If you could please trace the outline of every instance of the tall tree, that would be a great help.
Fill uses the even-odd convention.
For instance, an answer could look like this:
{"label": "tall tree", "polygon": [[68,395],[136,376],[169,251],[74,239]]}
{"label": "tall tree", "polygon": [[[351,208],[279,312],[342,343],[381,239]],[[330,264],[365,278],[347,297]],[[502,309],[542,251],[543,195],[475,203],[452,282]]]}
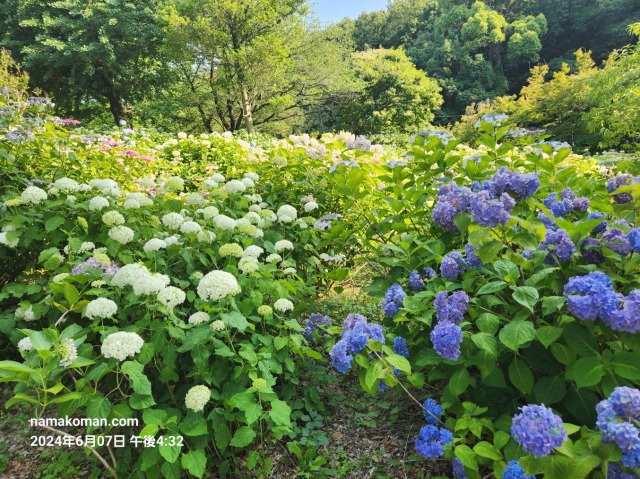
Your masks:
{"label": "tall tree", "polygon": [[127,105],[144,96],[154,82],[158,81],[161,64],[156,55],[162,42],[159,9],[161,0],[143,0],[136,2],[125,0],[65,0],[53,2],[38,0],[0,0],[0,45],[5,46],[30,74],[32,83],[53,95],[58,105],[69,111],[80,108],[83,103],[94,100],[107,103],[116,123],[127,117]]}

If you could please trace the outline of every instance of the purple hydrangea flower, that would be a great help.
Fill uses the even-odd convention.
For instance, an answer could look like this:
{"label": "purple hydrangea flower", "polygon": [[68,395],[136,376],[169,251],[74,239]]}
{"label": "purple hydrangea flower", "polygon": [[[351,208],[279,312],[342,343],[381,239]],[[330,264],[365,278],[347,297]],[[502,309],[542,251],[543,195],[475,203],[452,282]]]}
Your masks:
{"label": "purple hydrangea flower", "polygon": [[423,406],[424,410],[423,411],[424,416],[428,424],[437,425],[439,421],[438,421],[443,411],[442,407],[432,398],[429,398],[424,401]]}
{"label": "purple hydrangea flower", "polygon": [[543,405],[527,405],[520,408],[521,414],[515,415],[512,422],[511,433],[516,442],[522,446],[524,450],[531,453],[536,457],[541,457],[550,454],[554,448],[560,447],[567,437],[567,432],[564,430],[561,418],[554,413],[550,408]]}
{"label": "purple hydrangea flower", "polygon": [[323,316],[322,314],[314,313],[309,316],[309,318],[305,321],[303,335],[308,342],[312,342],[312,333],[321,325],[331,326],[332,322],[329,316]]}
{"label": "purple hydrangea flower", "polygon": [[361,351],[366,345],[369,339],[376,340],[384,344],[384,340],[383,329],[381,325],[367,322],[367,318],[359,314],[349,314],[343,324],[342,338],[333,347],[330,353],[333,367],[343,374],[347,372],[351,367],[351,363],[353,359],[353,355]]}
{"label": "purple hydrangea flower", "polygon": [[432,215],[433,220],[439,225],[448,230],[454,232],[460,232],[453,221],[456,214],[460,212],[471,212],[471,201],[475,194],[468,188],[458,186],[454,183],[449,183],[442,186],[438,193],[438,201],[434,208]]}
{"label": "purple hydrangea flower", "polygon": [[342,218],[342,214],[336,214],[330,213],[332,214],[327,214],[317,219],[314,224],[314,228],[325,230],[332,226],[332,221],[336,219]]}
{"label": "purple hydrangea flower", "polygon": [[455,479],[469,479],[466,475],[463,463],[457,458],[454,458],[452,462],[452,471]]}
{"label": "purple hydrangea flower", "polygon": [[423,276],[428,279],[431,279],[435,277],[436,275],[436,273],[434,269],[430,267],[426,267],[423,271]]}
{"label": "purple hydrangea flower", "polygon": [[491,199],[489,195],[486,191],[481,191],[475,195],[471,202],[473,217],[473,221],[480,226],[494,227],[499,224],[503,225],[507,223],[510,218],[510,213],[515,205],[515,201],[506,193],[501,194],[500,200]]}
{"label": "purple hydrangea flower", "polygon": [[626,473],[615,463],[609,462],[608,466],[607,477],[609,479],[638,479],[638,476],[634,474],[630,474]]}
{"label": "purple hydrangea flower", "polygon": [[604,323],[613,330],[617,331],[633,333],[640,332],[640,290],[634,290],[626,297],[618,295],[617,309],[613,310],[609,315],[602,318]]}
{"label": "purple hydrangea flower", "polygon": [[522,255],[525,259],[530,260],[532,257],[534,251],[529,249],[525,249],[524,251],[523,249]]}
{"label": "purple hydrangea flower", "polygon": [[[608,193],[611,193],[619,188],[619,187],[633,184],[634,183],[640,182],[640,177],[635,177],[629,174],[618,174],[617,176],[608,180],[606,185]],[[620,193],[613,196],[615,203],[622,204],[631,202],[633,199],[632,195],[628,193]]]}
{"label": "purple hydrangea flower", "polygon": [[567,303],[567,307],[570,313],[580,320],[591,320],[608,318],[616,309],[618,304],[618,297],[613,289],[612,281],[603,273],[599,272],[592,272],[582,276],[577,276],[570,278],[564,288],[564,294],[568,296]]}
{"label": "purple hydrangea flower", "polygon": [[387,289],[385,296],[382,302],[382,308],[387,317],[393,317],[398,311],[402,307],[404,299],[406,295],[400,284],[396,283]]}
{"label": "purple hydrangea flower", "polygon": [[640,418],[640,390],[624,386],[622,387],[616,387],[611,394],[609,398],[609,401],[614,412],[624,420],[635,420]]}
{"label": "purple hydrangea flower", "polygon": [[453,435],[448,430],[431,425],[426,425],[421,428],[419,437],[415,439],[415,443],[416,449],[419,455],[426,459],[435,459],[442,456],[444,453],[444,446],[450,444],[453,439]]}
{"label": "purple hydrangea flower", "polygon": [[602,245],[610,249],[616,253],[624,256],[630,254],[633,250],[632,246],[627,236],[623,231],[617,228],[613,228],[608,230],[602,235],[601,242]]}
{"label": "purple hydrangea flower", "polygon": [[437,293],[433,303],[438,321],[445,321],[459,324],[463,319],[469,304],[469,296],[463,291],[456,291],[450,297],[444,290]]}
{"label": "purple hydrangea flower", "polygon": [[596,238],[589,237],[582,242],[580,246],[580,251],[586,263],[591,264],[599,264],[605,261],[605,257],[599,252],[599,242]]}
{"label": "purple hydrangea flower", "polygon": [[468,242],[465,246],[466,260],[466,264],[471,268],[482,268],[483,264],[480,258],[476,255],[474,247]]}
{"label": "purple hydrangea flower", "polygon": [[398,337],[394,338],[393,350],[395,354],[398,354],[407,358],[409,357],[409,351],[406,340],[402,337],[400,336],[396,336]]}
{"label": "purple hydrangea flower", "polygon": [[520,466],[518,461],[513,460],[508,462],[505,469],[502,474],[502,479],[535,479],[535,476],[531,475],[525,475],[525,470]]}
{"label": "purple hydrangea flower", "polygon": [[627,237],[634,251],[640,253],[640,228],[635,228],[630,231]]}
{"label": "purple hydrangea flower", "polygon": [[538,219],[544,224],[547,229],[554,231],[558,229],[558,225],[543,212],[539,212],[538,215]]}
{"label": "purple hydrangea flower", "polygon": [[554,217],[563,217],[573,209],[573,199],[575,199],[575,195],[570,189],[566,188],[561,192],[561,201],[557,201],[557,193],[550,193],[543,201],[544,205],[549,209]]}
{"label": "purple hydrangea flower", "polygon": [[517,172],[509,171],[505,166],[496,173],[490,183],[490,188],[494,196],[497,197],[504,193],[511,193],[519,199],[525,199],[534,195],[540,186],[540,182],[537,173],[521,174]]}
{"label": "purple hydrangea flower", "polygon": [[573,209],[583,213],[587,212],[588,209],[590,205],[590,200],[586,197],[580,197],[573,200]]}
{"label": "purple hydrangea flower", "polygon": [[466,262],[462,256],[460,252],[452,252],[443,257],[440,268],[442,276],[447,279],[453,281],[459,276],[466,270]]}
{"label": "purple hydrangea flower", "polygon": [[348,343],[343,340],[339,340],[333,347],[330,353],[331,360],[332,362],[332,366],[341,373],[346,374],[351,367],[351,363],[353,359],[353,356],[349,354],[348,347]]}
{"label": "purple hydrangea flower", "polygon": [[436,352],[443,358],[455,361],[459,358],[460,352],[460,344],[462,341],[462,329],[457,325],[448,321],[444,321],[438,323],[433,329],[430,334],[430,338]]}
{"label": "purple hydrangea flower", "polygon": [[[577,249],[566,231],[562,229],[558,229],[557,231],[547,231],[545,241],[540,243],[540,250],[547,250],[555,252],[558,260],[562,262],[570,260]],[[548,254],[545,260],[548,264],[554,264],[553,258]]]}
{"label": "purple hydrangea flower", "polygon": [[408,284],[409,286],[412,290],[417,291],[421,290],[424,286],[424,281],[421,277],[417,270],[415,270],[410,273]]}

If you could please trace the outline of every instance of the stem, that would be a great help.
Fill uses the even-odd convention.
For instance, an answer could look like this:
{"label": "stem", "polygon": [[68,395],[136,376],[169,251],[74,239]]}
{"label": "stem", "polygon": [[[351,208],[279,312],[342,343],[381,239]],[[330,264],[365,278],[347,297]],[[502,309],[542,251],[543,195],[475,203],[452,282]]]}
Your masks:
{"label": "stem", "polygon": [[[93,448],[85,445],[98,459],[104,466],[108,470],[110,474],[114,479],[119,479],[116,473],[112,467],[110,467],[106,460]],[[76,437],[68,433],[54,428],[46,425],[40,425],[39,427],[43,428],[60,435],[64,437],[65,436]]]}

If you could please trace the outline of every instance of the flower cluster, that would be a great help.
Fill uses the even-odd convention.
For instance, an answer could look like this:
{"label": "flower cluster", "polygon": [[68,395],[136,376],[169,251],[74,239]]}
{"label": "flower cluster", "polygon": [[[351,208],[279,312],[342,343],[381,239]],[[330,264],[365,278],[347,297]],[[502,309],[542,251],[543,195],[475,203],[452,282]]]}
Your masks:
{"label": "flower cluster", "polygon": [[331,326],[332,322],[330,316],[324,316],[321,314],[315,313],[310,315],[308,319],[305,321],[303,335],[308,342],[312,342],[312,334],[320,325]]}
{"label": "flower cluster", "polygon": [[393,317],[398,311],[402,306],[404,299],[406,295],[401,285],[396,283],[387,289],[385,296],[382,302],[382,308],[385,314],[389,317]]}
{"label": "flower cluster", "polygon": [[332,221],[337,219],[342,218],[342,215],[333,213],[331,213],[321,216],[323,217],[318,218],[314,224],[314,228],[324,230],[329,229],[332,225]]}
{"label": "flower cluster", "polygon": [[435,400],[431,398],[427,398],[423,404],[423,413],[426,420],[428,424],[434,425],[438,424],[443,411],[442,406],[438,404]]}
{"label": "flower cluster", "polygon": [[416,450],[420,456],[426,459],[435,459],[442,456],[444,453],[444,447],[453,441],[453,435],[446,429],[437,427],[429,424],[422,427],[419,434],[415,441]]}
{"label": "flower cluster", "polygon": [[240,292],[240,286],[239,286],[236,278],[231,274],[227,272],[218,270],[214,270],[203,277],[198,284],[197,289],[198,294],[202,300],[206,301],[210,300],[215,301],[219,300],[228,296],[234,296]]}
{"label": "flower cluster", "polygon": [[640,390],[627,387],[615,387],[609,398],[602,401],[596,406],[597,416],[596,424],[601,432],[603,442],[616,444],[622,451],[621,464],[632,469],[640,468],[640,428],[638,424],[640,417]]}
{"label": "flower cluster", "polygon": [[535,479],[535,476],[529,475],[525,475],[525,470],[520,466],[519,461],[513,460],[508,462],[505,469],[502,474],[502,479]]}
{"label": "flower cluster", "polygon": [[551,253],[554,253],[560,262],[562,262],[570,260],[576,250],[575,244],[571,240],[568,233],[562,229],[558,229],[554,231],[546,231],[545,242],[540,242],[539,247],[541,251],[550,251],[545,260],[545,263],[554,265],[555,262]]}
{"label": "flower cluster", "polygon": [[550,454],[554,448],[560,447],[567,437],[567,433],[564,428],[561,418],[550,409],[543,405],[527,405],[520,408],[522,412],[514,416],[512,421],[511,434],[517,443],[526,451],[531,453],[536,457],[541,457]]}
{"label": "flower cluster", "polygon": [[455,324],[460,324],[467,310],[470,300],[468,295],[463,291],[456,291],[449,296],[446,291],[441,291],[437,293],[433,303],[438,321],[442,321],[451,322]]}
{"label": "flower cluster", "polygon": [[168,276],[158,273],[151,273],[144,264],[138,263],[132,263],[121,267],[111,280],[112,285],[119,287],[124,287],[128,285],[132,286],[133,290],[136,295],[148,295],[153,293],[157,293],[169,285],[170,281]]}
{"label": "flower cluster", "polygon": [[186,299],[186,294],[180,289],[173,286],[169,286],[159,291],[157,297],[158,301],[168,308],[168,309],[172,309],[176,306],[183,303]]}
{"label": "flower cluster", "polygon": [[640,331],[640,289],[633,290],[626,297],[615,292],[611,280],[602,272],[592,272],[582,276],[571,277],[564,288],[564,294],[568,296],[567,301],[567,307],[570,313],[581,320],[592,320],[601,319],[607,326],[616,331],[635,333]]}
{"label": "flower cluster", "polygon": [[200,385],[190,388],[185,397],[185,406],[189,409],[195,412],[202,411],[207,403],[211,398],[211,393],[210,389],[203,385]]}
{"label": "flower cluster", "polygon": [[93,319],[94,317],[103,318],[110,318],[114,316],[117,312],[118,308],[115,302],[109,299],[105,298],[98,298],[89,302],[86,307],[85,314],[89,319]]}
{"label": "flower cluster", "polygon": [[105,358],[115,358],[123,362],[128,357],[139,353],[144,343],[143,339],[137,333],[121,331],[108,335],[102,343],[101,352]]}
{"label": "flower cluster", "polygon": [[120,269],[117,263],[112,262],[107,258],[108,261],[99,261],[100,257],[96,258],[95,256],[90,258],[86,261],[82,263],[76,265],[72,268],[71,275],[89,275],[90,269],[89,271],[88,267],[102,270],[104,272],[103,275],[105,277],[113,278]]}
{"label": "flower cluster", "polygon": [[69,367],[78,356],[77,351],[77,347],[72,339],[68,339],[60,344],[59,350],[61,357],[59,364],[62,367]]}
{"label": "flower cluster", "polygon": [[370,339],[378,341],[384,344],[385,340],[381,324],[368,323],[366,316],[358,314],[349,314],[343,324],[342,338],[334,345],[330,353],[333,368],[344,374],[351,368],[351,363],[353,359],[353,354],[359,353],[367,344]]}
{"label": "flower cluster", "polygon": [[579,197],[569,188],[565,188],[561,191],[559,202],[556,193],[551,193],[544,199],[543,203],[551,212],[554,217],[563,217],[568,213],[576,210],[583,213],[587,211],[590,205],[590,200],[585,197]]}
{"label": "flower cluster", "polygon": [[[615,191],[619,188],[623,186],[627,186],[631,185],[635,183],[640,183],[640,177],[635,177],[629,174],[618,174],[617,176],[608,180],[606,185],[608,193],[611,193]],[[615,202],[619,204],[630,203],[633,199],[632,194],[625,192],[623,193],[619,193],[613,196]]]}

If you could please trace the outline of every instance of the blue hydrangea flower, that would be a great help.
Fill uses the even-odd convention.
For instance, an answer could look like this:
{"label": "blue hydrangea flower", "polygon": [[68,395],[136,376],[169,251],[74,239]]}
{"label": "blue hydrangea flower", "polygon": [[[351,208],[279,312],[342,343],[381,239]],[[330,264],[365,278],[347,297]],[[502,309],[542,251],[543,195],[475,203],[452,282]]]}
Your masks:
{"label": "blue hydrangea flower", "polygon": [[459,276],[466,270],[466,262],[462,256],[462,254],[458,252],[451,252],[443,258],[440,267],[441,275],[446,279],[453,281]]}
{"label": "blue hydrangea flower", "polygon": [[471,268],[482,268],[483,264],[480,258],[476,255],[474,247],[468,242],[465,246],[466,260],[466,264]]}
{"label": "blue hydrangea flower", "polygon": [[[547,196],[543,201],[544,205],[549,209],[554,217],[564,217],[568,212],[572,211],[573,207],[573,199],[576,197],[570,189],[564,189],[561,194],[561,201],[558,201],[556,193],[552,193]],[[567,190],[572,194],[567,194]]]}
{"label": "blue hydrangea flower", "polygon": [[346,332],[343,336],[343,340],[347,342],[349,351],[356,354],[366,347],[369,337],[365,330],[365,328],[363,325],[359,325],[351,330]]}
{"label": "blue hydrangea flower", "polygon": [[463,463],[457,458],[454,458],[452,462],[452,471],[455,479],[469,479],[466,475]]}
{"label": "blue hydrangea flower", "polygon": [[[629,174],[618,174],[617,176],[608,180],[606,185],[608,193],[611,193],[616,190],[621,186],[630,185],[634,183],[640,182],[640,177],[635,177]],[[615,202],[619,204],[627,203],[632,201],[633,199],[632,195],[628,193],[620,193],[613,196]]]}
{"label": "blue hydrangea flower", "polygon": [[[592,233],[597,234],[603,232],[607,228],[608,224],[607,220],[603,220],[599,225],[593,228]],[[606,218],[605,214],[601,212],[593,212],[588,215],[588,220]]]}
{"label": "blue hydrangea flower", "polygon": [[529,475],[525,475],[525,470],[520,466],[518,461],[513,460],[508,462],[505,469],[502,474],[502,479],[535,479],[535,476]]}
{"label": "blue hydrangea flower", "polygon": [[305,321],[303,335],[308,342],[312,342],[312,333],[321,325],[331,326],[332,322],[329,316],[323,316],[322,314],[314,313],[309,316],[309,318]]}
{"label": "blue hydrangea flower", "polygon": [[423,406],[423,413],[427,423],[435,426],[439,423],[439,419],[443,411],[442,407],[432,398],[429,398],[424,401]]}
{"label": "blue hydrangea flower", "polygon": [[603,317],[603,322],[613,330],[617,331],[633,333],[640,332],[640,290],[634,290],[626,297],[618,294],[618,309],[614,310],[610,315]]}
{"label": "blue hydrangea flower", "polygon": [[608,318],[616,309],[618,305],[618,297],[613,289],[612,281],[604,273],[598,272],[592,272],[582,276],[577,276],[570,278],[564,288],[564,294],[568,296],[567,303],[567,308],[572,315],[581,320],[592,320]]}
{"label": "blue hydrangea flower", "polygon": [[[555,254],[560,262],[562,262],[570,260],[576,250],[575,244],[571,240],[567,232],[561,228],[555,231],[547,231],[545,241],[540,243],[540,250],[547,250],[555,252]],[[555,264],[551,255],[547,255],[545,262],[551,264]]]}
{"label": "blue hydrangea flower", "polygon": [[529,249],[524,249],[522,253],[523,258],[530,260],[532,257],[534,251]]}
{"label": "blue hydrangea flower", "polygon": [[426,267],[423,271],[423,276],[428,279],[431,279],[435,277],[436,275],[436,273],[434,269],[430,267]]}
{"label": "blue hydrangea flower", "polygon": [[537,173],[522,174],[514,171],[509,171],[505,166],[495,174],[490,183],[490,188],[494,196],[497,197],[504,193],[511,193],[519,199],[525,199],[534,195],[540,186],[540,182]]}
{"label": "blue hydrangea flower", "polygon": [[603,442],[608,443],[614,442],[621,450],[622,454],[621,463],[626,467],[635,469],[640,467],[640,429],[636,423],[640,418],[637,414],[640,391],[627,388],[618,387],[614,389],[609,399],[602,400],[596,407],[597,415],[596,427],[600,430]]}
{"label": "blue hydrangea flower", "polygon": [[363,315],[356,313],[352,313],[347,316],[343,323],[343,333],[350,330],[355,328],[358,324],[367,324],[367,317]]}
{"label": "blue hydrangea flower", "polygon": [[635,228],[630,231],[627,237],[634,251],[640,253],[640,228]]}
{"label": "blue hydrangea flower", "polygon": [[515,201],[506,193],[501,194],[500,200],[491,199],[489,195],[486,191],[481,191],[475,195],[471,202],[472,212],[472,218],[475,223],[481,226],[493,227],[506,224],[510,218],[510,213],[515,205]]}
{"label": "blue hydrangea flower", "polygon": [[580,247],[580,251],[584,259],[587,264],[599,264],[605,261],[605,257],[601,254],[599,250],[599,246],[600,242],[596,239],[591,237],[587,237],[581,244]]}
{"label": "blue hydrangea flower", "polygon": [[345,375],[351,367],[351,363],[354,357],[348,353],[348,343],[343,340],[339,340],[333,347],[330,353],[331,360],[332,362],[332,366],[341,373]]}
{"label": "blue hydrangea flower", "polygon": [[417,291],[421,290],[424,286],[424,281],[421,277],[417,270],[415,270],[410,273],[408,284],[409,286],[412,290]]}
{"label": "blue hydrangea flower", "polygon": [[446,429],[430,425],[426,425],[421,428],[419,437],[415,439],[415,444],[417,452],[425,459],[435,459],[442,456],[444,453],[444,447],[453,441],[453,435]]}
{"label": "blue hydrangea flower", "polygon": [[385,341],[382,325],[373,323],[368,323],[365,328],[365,330],[370,339],[376,340],[384,345]]}
{"label": "blue hydrangea flower", "polygon": [[558,225],[543,212],[539,212],[537,218],[544,224],[547,229],[554,231],[558,229]]}
{"label": "blue hydrangea flower", "polygon": [[382,302],[382,308],[387,317],[393,317],[398,311],[402,307],[404,299],[406,295],[400,284],[396,283],[387,289],[385,296]]}
{"label": "blue hydrangea flower", "polygon": [[434,208],[432,215],[433,220],[439,225],[448,230],[454,232],[460,232],[453,220],[455,216],[458,212],[470,212],[471,208],[471,201],[475,194],[468,188],[460,187],[453,183],[448,183],[440,188],[438,195],[438,201]]}
{"label": "blue hydrangea flower", "polygon": [[602,236],[601,241],[602,246],[606,247],[618,254],[623,255],[629,255],[633,250],[630,241],[623,231],[617,228],[608,229]]}
{"label": "blue hydrangea flower", "polygon": [[441,291],[436,294],[433,305],[436,312],[436,316],[439,321],[446,321],[458,324],[462,321],[469,305],[469,296],[463,291],[456,291],[450,297],[445,291]]}
{"label": "blue hydrangea flower", "polygon": [[626,473],[615,463],[609,462],[608,467],[607,475],[607,479],[638,479],[638,476],[634,474],[630,474]]}
{"label": "blue hydrangea flower", "polygon": [[511,435],[520,446],[526,451],[531,453],[536,457],[541,457],[550,454],[554,448],[560,447],[567,437],[567,432],[564,430],[561,418],[554,413],[550,408],[543,405],[527,405],[520,408],[522,412],[514,416],[511,429]]}
{"label": "blue hydrangea flower", "polygon": [[325,230],[331,227],[333,220],[337,219],[342,218],[341,214],[330,213],[318,218],[314,224],[314,228]]}
{"label": "blue hydrangea flower", "polygon": [[462,331],[460,327],[452,322],[442,321],[437,324],[430,333],[430,338],[436,352],[443,358],[455,361],[459,358],[460,352],[460,344],[462,341]]}
{"label": "blue hydrangea flower", "polygon": [[635,420],[640,418],[640,390],[624,386],[614,388],[609,398],[609,401],[614,412],[624,420]]}
{"label": "blue hydrangea flower", "polygon": [[396,336],[398,337],[394,338],[393,350],[395,354],[398,354],[407,358],[409,357],[409,351],[406,340],[402,337],[400,336]]}
{"label": "blue hydrangea flower", "polygon": [[582,213],[585,213],[588,209],[590,205],[590,200],[586,197],[580,197],[573,200],[573,209],[578,211]]}

